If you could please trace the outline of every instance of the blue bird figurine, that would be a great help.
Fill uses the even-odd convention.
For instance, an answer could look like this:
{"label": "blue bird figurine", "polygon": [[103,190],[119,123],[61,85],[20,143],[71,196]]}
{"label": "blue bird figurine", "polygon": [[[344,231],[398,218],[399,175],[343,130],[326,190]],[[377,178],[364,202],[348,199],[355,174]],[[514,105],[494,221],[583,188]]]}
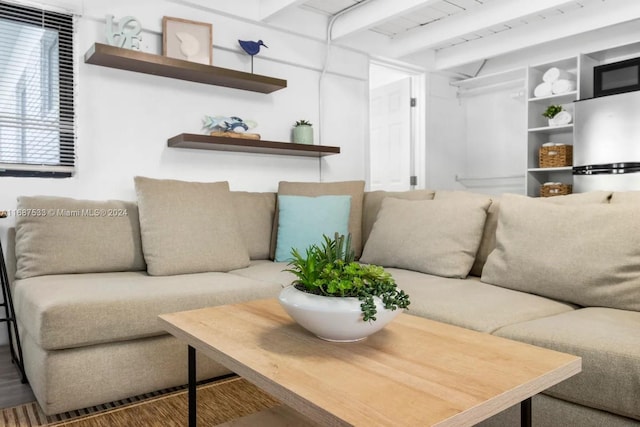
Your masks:
{"label": "blue bird figurine", "polygon": [[268,49],[268,46],[264,44],[263,40],[254,41],[250,41],[238,40],[240,45],[245,52],[251,56],[251,73],[253,73],[253,57],[260,52],[261,45]]}

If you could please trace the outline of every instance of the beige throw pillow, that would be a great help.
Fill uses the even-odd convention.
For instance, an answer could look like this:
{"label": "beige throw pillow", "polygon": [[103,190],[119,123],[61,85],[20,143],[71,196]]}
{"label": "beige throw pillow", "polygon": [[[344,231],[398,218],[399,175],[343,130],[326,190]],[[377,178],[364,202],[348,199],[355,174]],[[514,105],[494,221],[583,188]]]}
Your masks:
{"label": "beige throw pillow", "polygon": [[633,203],[637,204],[640,203],[640,191],[621,191],[617,192],[613,192],[609,202],[613,204],[626,203]]}
{"label": "beige throw pillow", "polygon": [[387,267],[397,267],[445,277],[463,278],[467,276],[473,264],[482,235],[487,209],[491,203],[489,198],[474,198],[464,199],[412,201],[389,198],[385,198],[362,255],[361,262],[381,265]]}
{"label": "beige throw pillow", "polygon": [[[499,197],[491,196],[492,202],[487,212],[487,217],[484,228],[483,235],[475,261],[469,274],[479,277],[482,275],[482,270],[490,253],[492,252],[496,245],[495,231],[496,231],[499,213]],[[537,198],[538,201],[558,204],[577,204],[600,203],[608,203],[611,193],[604,191],[593,191],[595,192],[581,193],[544,198]],[[468,197],[489,197],[481,194],[462,191],[438,191],[435,195],[434,200]]]}
{"label": "beige throw pillow", "polygon": [[489,256],[480,280],[487,283],[543,296],[584,306],[600,306],[640,311],[640,232],[637,209],[631,204],[611,204],[589,203],[577,205],[559,205],[555,203],[541,203],[537,200],[515,195],[504,195],[501,200],[496,239],[496,248]]}
{"label": "beige throw pillow", "polygon": [[[349,220],[349,231],[352,236],[352,248],[358,258],[362,252],[362,219],[364,188],[365,181],[324,182],[320,183],[310,182],[292,182],[280,181],[277,195],[290,195],[314,197],[328,195],[347,195],[351,196],[351,204]],[[276,206],[276,213],[272,233],[270,258],[274,259],[277,241],[278,221],[278,210]]]}
{"label": "beige throw pillow", "polygon": [[240,232],[232,199],[227,182],[206,183],[151,179],[142,177],[135,177],[135,184],[140,214],[140,222],[144,255],[147,263],[147,270],[150,275],[170,275],[217,271],[225,271],[245,267],[249,264],[249,252]]}
{"label": "beige throw pillow", "polygon": [[538,200],[555,204],[566,205],[576,205],[598,203],[609,203],[612,193],[609,191],[591,191],[593,192],[580,193],[542,198],[535,198]]}
{"label": "beige throw pillow", "polygon": [[485,198],[490,197],[492,202],[487,211],[487,217],[485,221],[482,238],[472,267],[469,274],[479,277],[481,276],[482,270],[488,256],[495,247],[495,232],[497,225],[497,220],[499,209],[499,199],[495,196],[491,196],[465,191],[460,191],[438,190],[434,196],[434,200],[439,200],[457,198]]}
{"label": "beige throw pillow", "polygon": [[16,278],[20,279],[51,274],[57,274],[144,270],[146,266],[142,251],[137,207],[135,203],[115,200],[103,201],[80,200],[61,197],[35,196],[37,197],[18,197],[16,224],[16,251],[17,265]]}
{"label": "beige throw pillow", "polygon": [[366,244],[380,209],[383,199],[390,197],[398,199],[415,200],[430,200],[434,198],[435,191],[430,190],[414,190],[412,191],[395,192],[383,191],[377,191],[367,192],[364,194],[363,207],[362,228],[363,246]]}

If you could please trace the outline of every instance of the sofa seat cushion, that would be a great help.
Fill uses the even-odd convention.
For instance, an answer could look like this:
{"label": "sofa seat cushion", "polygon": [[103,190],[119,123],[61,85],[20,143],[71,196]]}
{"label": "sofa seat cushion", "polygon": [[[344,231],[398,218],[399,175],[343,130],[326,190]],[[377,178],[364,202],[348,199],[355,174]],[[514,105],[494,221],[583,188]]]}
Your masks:
{"label": "sofa seat cushion", "polygon": [[101,343],[127,340],[166,333],[158,324],[157,316],[160,314],[277,296],[280,287],[277,283],[258,281],[236,275],[215,272],[175,276],[165,276],[153,277],[143,272],[118,272],[93,274],[40,276],[16,281],[14,289],[14,302],[19,321],[36,343],[46,350],[64,349]]}
{"label": "sofa seat cushion", "polygon": [[549,389],[547,393],[558,398],[640,420],[640,313],[608,308],[586,308],[518,324],[507,326],[496,331],[496,335],[576,355],[582,357],[583,368],[581,373]]}
{"label": "sofa seat cushion", "polygon": [[283,270],[289,268],[289,267],[287,262],[276,262],[261,260],[256,261],[252,261],[249,267],[230,271],[229,274],[234,274],[251,279],[272,283],[276,283],[282,287],[290,285],[297,277],[292,273]]}
{"label": "sofa seat cushion", "polygon": [[480,282],[477,278],[459,279],[445,278],[404,270],[390,268],[386,271],[391,273],[399,287],[409,294],[411,302],[407,313],[483,332],[490,333],[504,326],[516,323],[574,310],[574,306],[526,293],[511,290]]}

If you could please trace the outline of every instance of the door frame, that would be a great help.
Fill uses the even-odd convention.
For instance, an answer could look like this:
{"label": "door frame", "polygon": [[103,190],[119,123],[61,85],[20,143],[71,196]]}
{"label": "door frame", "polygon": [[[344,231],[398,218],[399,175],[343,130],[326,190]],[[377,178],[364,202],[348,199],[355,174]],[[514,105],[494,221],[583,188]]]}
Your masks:
{"label": "door frame", "polygon": [[[411,98],[416,98],[416,106],[411,108],[411,129],[410,133],[411,147],[411,153],[410,170],[412,175],[417,177],[417,185],[409,187],[413,189],[424,189],[426,184],[426,70],[420,67],[395,60],[385,58],[371,57],[370,65],[386,68],[396,71],[411,79]],[[365,146],[365,156],[366,188],[369,189],[371,181],[371,152],[369,142]],[[371,131],[371,119],[370,115],[371,97],[371,78],[369,78],[368,98],[369,98],[367,114],[367,119],[368,126],[366,132],[368,141],[370,141]]]}

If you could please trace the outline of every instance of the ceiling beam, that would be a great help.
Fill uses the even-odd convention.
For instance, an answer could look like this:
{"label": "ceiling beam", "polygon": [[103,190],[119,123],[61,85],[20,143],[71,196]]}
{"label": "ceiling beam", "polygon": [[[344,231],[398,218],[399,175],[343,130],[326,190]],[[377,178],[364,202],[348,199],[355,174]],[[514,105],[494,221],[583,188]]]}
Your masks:
{"label": "ceiling beam", "polygon": [[569,0],[494,0],[483,5],[441,20],[417,28],[394,38],[392,43],[394,47],[394,57],[400,57],[438,45],[449,40],[453,39],[507,22],[511,21],[568,3],[574,2]]}
{"label": "ceiling beam", "polygon": [[436,0],[378,0],[363,4],[341,15],[335,20],[332,31],[332,39],[337,39],[359,31],[368,29],[390,19],[403,14],[409,13],[413,10],[424,7],[436,2]]}
{"label": "ceiling beam", "polygon": [[440,50],[436,55],[436,69],[443,70],[466,64],[472,62],[513,52],[529,47],[580,34],[610,26],[638,19],[640,15],[640,1],[634,0],[608,0],[610,1],[593,4],[566,15],[556,15],[534,23],[522,26],[494,35]]}
{"label": "ceiling beam", "polygon": [[266,20],[272,16],[288,8],[297,6],[305,2],[305,0],[260,0],[259,7],[259,19],[262,21]]}

